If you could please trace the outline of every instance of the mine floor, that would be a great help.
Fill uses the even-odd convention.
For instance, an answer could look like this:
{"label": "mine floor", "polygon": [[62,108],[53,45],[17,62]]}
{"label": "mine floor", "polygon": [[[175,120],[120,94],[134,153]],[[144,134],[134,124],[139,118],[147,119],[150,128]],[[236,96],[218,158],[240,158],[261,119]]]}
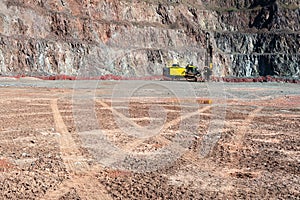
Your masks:
{"label": "mine floor", "polygon": [[276,83],[200,83],[157,81],[44,81],[32,79],[5,80],[0,81],[0,199],[227,199],[300,199],[300,89],[298,84]]}

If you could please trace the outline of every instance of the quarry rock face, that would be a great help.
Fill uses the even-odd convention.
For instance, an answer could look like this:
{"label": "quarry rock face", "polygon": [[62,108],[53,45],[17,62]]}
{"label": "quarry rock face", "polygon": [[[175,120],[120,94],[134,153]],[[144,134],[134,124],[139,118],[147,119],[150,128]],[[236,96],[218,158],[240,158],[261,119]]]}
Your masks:
{"label": "quarry rock face", "polygon": [[212,56],[213,70],[213,76],[232,76],[241,77],[276,76],[299,78],[300,74],[300,15],[299,0],[216,0],[188,1],[178,0],[150,1],[84,0],[9,0],[0,2],[0,75],[29,75],[33,76],[62,74],[87,77],[111,74],[123,76],[146,76],[161,75],[164,66],[177,62],[183,66],[191,62],[201,68],[209,65],[208,57]]}

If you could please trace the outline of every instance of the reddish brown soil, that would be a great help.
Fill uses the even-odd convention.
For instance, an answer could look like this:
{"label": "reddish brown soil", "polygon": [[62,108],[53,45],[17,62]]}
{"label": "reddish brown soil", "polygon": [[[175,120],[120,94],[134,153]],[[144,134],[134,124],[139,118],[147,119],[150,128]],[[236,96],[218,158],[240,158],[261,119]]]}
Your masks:
{"label": "reddish brown soil", "polygon": [[[204,157],[198,156],[201,148],[203,136],[207,133],[213,113],[209,104],[200,104],[198,131],[194,129],[194,138],[188,149],[180,158],[157,171],[147,172],[133,172],[129,170],[112,169],[99,164],[84,146],[78,134],[75,124],[72,109],[72,90],[63,89],[23,88],[1,88],[0,99],[1,104],[0,111],[0,199],[278,199],[295,199],[300,198],[300,96],[275,98],[271,100],[249,101],[232,100],[227,102],[225,121],[221,137],[208,156]],[[152,152],[163,148],[171,142],[174,137],[172,131],[178,130],[179,113],[181,109],[176,102],[148,102],[144,103],[132,101],[129,110],[130,116],[137,126],[147,126],[149,122],[148,107],[155,104],[160,104],[168,111],[165,130],[160,135],[140,141],[120,131],[114,119],[114,112],[122,116],[117,108],[112,108],[109,100],[102,101],[98,99],[95,104],[95,112],[101,129],[109,133],[108,137],[112,140],[115,145],[127,151],[138,152]],[[192,115],[183,119],[187,121]]]}

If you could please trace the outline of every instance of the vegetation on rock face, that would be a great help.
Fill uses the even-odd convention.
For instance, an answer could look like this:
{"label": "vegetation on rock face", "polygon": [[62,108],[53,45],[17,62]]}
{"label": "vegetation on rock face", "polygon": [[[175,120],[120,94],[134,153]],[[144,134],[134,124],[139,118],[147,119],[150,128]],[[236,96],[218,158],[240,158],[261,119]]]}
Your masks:
{"label": "vegetation on rock face", "polygon": [[60,1],[50,0],[46,1],[42,0],[16,0],[0,2],[0,75],[15,75],[19,74],[34,75],[65,74],[90,76],[110,74],[126,76],[135,76],[158,75],[162,73],[162,69],[166,63],[177,61],[183,64],[191,61],[202,69],[206,63],[206,33],[210,32],[210,41],[213,51],[214,75],[219,76],[263,76],[267,75],[299,77],[300,73],[299,39],[300,19],[300,13],[299,2],[295,0],[230,0],[194,1],[190,0],[170,1],[127,1],[105,0],[83,1],[64,0]]}

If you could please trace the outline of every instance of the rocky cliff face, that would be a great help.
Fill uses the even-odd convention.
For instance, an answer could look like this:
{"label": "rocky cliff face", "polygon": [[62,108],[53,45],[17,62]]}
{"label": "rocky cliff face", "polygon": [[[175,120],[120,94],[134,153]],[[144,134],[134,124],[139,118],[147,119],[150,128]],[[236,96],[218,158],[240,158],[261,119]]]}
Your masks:
{"label": "rocky cliff face", "polygon": [[[287,76],[296,78],[300,76],[300,31],[300,9],[298,0],[200,0],[166,0],[162,1],[116,0],[9,0],[0,2],[0,75],[43,75],[62,74],[88,76],[111,74],[126,76],[137,76],[160,75],[164,66],[173,62],[178,62],[184,66],[187,62],[192,62],[201,68],[208,64],[207,60],[207,44],[210,43],[213,60],[213,70],[215,76],[263,76],[268,75]],[[205,37],[209,33],[209,42]]]}

